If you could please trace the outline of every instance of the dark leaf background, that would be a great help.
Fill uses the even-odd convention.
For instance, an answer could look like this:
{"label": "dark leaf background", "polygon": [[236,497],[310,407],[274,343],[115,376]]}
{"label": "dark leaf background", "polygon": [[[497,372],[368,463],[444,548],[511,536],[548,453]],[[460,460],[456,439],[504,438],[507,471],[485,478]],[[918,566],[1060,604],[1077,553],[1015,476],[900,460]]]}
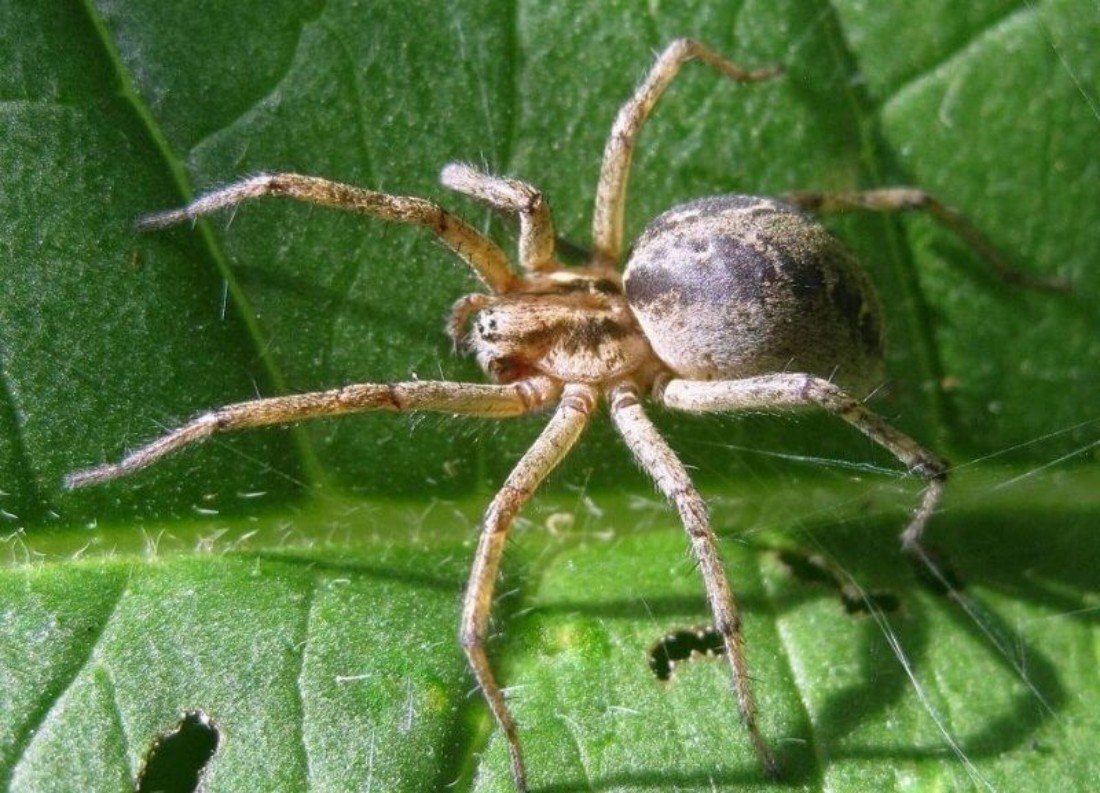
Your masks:
{"label": "dark leaf background", "polygon": [[[927,584],[897,553],[896,534],[920,487],[870,444],[828,416],[656,417],[710,498],[728,567],[741,599],[765,732],[778,747],[788,788],[813,790],[1085,788],[1100,773],[1095,751],[1100,695],[1096,666],[1100,283],[1100,15],[1084,0],[898,4],[862,2],[690,3],[58,2],[4,1],[0,5],[0,759],[2,786],[18,790],[132,790],[152,746],[188,712],[203,711],[220,738],[203,778],[204,790],[510,790],[505,749],[469,679],[453,634],[481,509],[544,419],[491,423],[443,417],[363,416],[219,439],[123,482],[70,494],[59,487],[64,473],[109,460],[214,404],[365,380],[479,378],[475,365],[451,352],[441,322],[452,301],[475,284],[438,244],[418,231],[271,200],[158,234],[136,234],[132,219],[259,170],[295,170],[443,202],[511,247],[509,226],[437,185],[439,168],[456,159],[529,180],[548,194],[560,233],[584,246],[602,145],[615,112],[665,42],[689,34],[748,67],[784,64],[784,78],[752,87],[722,82],[701,65],[688,65],[643,134],[631,185],[628,232],[673,203],[708,194],[919,184],[964,212],[1024,271],[1073,281],[1069,296],[1022,290],[999,282],[973,253],[925,217],[829,218],[870,269],[890,315],[888,376],[875,408],[958,465],[954,485],[930,532],[966,586],[954,600]],[[668,631],[708,620],[681,531],[601,418],[525,514],[505,562],[492,647],[522,726],[534,788],[546,791],[776,789],[764,781],[736,719],[722,664],[687,663],[662,687],[646,667],[646,649]],[[848,614],[840,584],[880,596],[885,612]]]}

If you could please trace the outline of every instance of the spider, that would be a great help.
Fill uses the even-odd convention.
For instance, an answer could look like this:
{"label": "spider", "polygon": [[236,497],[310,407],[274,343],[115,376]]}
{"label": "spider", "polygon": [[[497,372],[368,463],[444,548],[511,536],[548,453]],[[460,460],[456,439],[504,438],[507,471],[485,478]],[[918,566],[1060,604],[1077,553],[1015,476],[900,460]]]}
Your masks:
{"label": "spider", "polygon": [[459,637],[470,667],[507,742],[515,787],[525,792],[527,780],[515,721],[488,660],[486,642],[494,587],[511,522],[537,488],[576,443],[600,399],[607,401],[612,421],[633,456],[677,511],[690,540],[729,667],[739,714],[765,773],[775,777],[779,767],[758,726],[739,614],[703,500],[680,460],[645,414],[643,396],[665,407],[696,413],[814,407],[834,413],[889,451],[926,484],[901,539],[908,551],[919,551],[922,531],[942,495],[948,464],[861,404],[877,380],[883,355],[882,312],[874,288],[847,250],[804,212],[811,210],[927,211],[990,262],[1008,280],[1048,286],[1008,268],[985,238],[960,215],[917,188],[896,188],[847,193],[793,192],[780,200],[738,195],[713,196],[678,206],[654,219],[637,240],[621,273],[624,203],[635,139],[655,105],[685,63],[696,58],[736,82],[751,83],[777,77],[781,69],[744,70],[689,38],[669,43],[615,120],[605,149],[595,199],[592,252],[586,265],[566,268],[555,259],[555,234],[547,204],[538,190],[525,182],[493,176],[463,164],[448,164],[440,173],[443,185],[519,218],[518,273],[497,244],[436,204],[421,198],[386,194],[295,173],[260,174],[207,194],[183,208],[147,216],[138,224],[145,229],[168,226],[263,196],[276,196],[426,227],[471,268],[485,289],[456,300],[445,327],[456,345],[471,350],[494,384],[435,381],[354,384],[331,390],[246,401],[213,410],[125,456],[120,462],[72,473],[65,480],[70,489],[100,483],[143,469],[176,449],[219,433],[362,411],[429,411],[494,418],[514,417],[552,408],[551,418],[488,505],[462,606]]}

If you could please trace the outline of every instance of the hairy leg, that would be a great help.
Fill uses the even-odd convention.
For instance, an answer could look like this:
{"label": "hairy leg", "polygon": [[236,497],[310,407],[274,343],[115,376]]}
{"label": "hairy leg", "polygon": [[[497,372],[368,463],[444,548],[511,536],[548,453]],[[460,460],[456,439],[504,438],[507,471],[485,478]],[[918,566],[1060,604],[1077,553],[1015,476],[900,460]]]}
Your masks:
{"label": "hairy leg", "polygon": [[853,192],[838,192],[794,191],[781,196],[782,200],[808,211],[835,212],[866,211],[896,213],[912,211],[926,212],[953,233],[987,262],[1002,281],[1035,289],[1064,292],[1070,289],[1070,283],[1060,278],[1044,278],[1028,274],[1013,267],[983,233],[958,211],[945,205],[923,190],[909,187],[895,187]]}
{"label": "hairy leg", "polygon": [[546,378],[533,378],[508,385],[494,385],[431,381],[384,384],[365,383],[324,391],[254,400],[225,406],[206,413],[173,431],[125,456],[120,462],[69,474],[64,481],[67,488],[75,488],[96,484],[124,476],[149,466],[176,449],[208,438],[214,434],[248,428],[290,423],[314,418],[375,410],[398,411],[430,411],[490,417],[516,416],[535,410],[554,400],[560,392],[560,385]]}
{"label": "hairy leg", "polygon": [[693,553],[698,562],[715,620],[715,628],[722,635],[731,668],[733,685],[741,717],[748,731],[756,753],[766,772],[773,777],[778,775],[778,768],[771,751],[760,732],[756,718],[756,709],[745,655],[740,613],[722,565],[715,536],[710,526],[705,503],[695,488],[684,466],[645,414],[632,387],[617,387],[609,396],[613,421],[635,458],[677,510],[691,541]]}
{"label": "hairy leg", "polygon": [[356,187],[316,177],[290,173],[274,173],[255,176],[204,195],[182,208],[153,214],[139,220],[139,227],[145,229],[159,228],[189,220],[253,199],[268,196],[281,196],[307,203],[374,216],[384,220],[422,226],[433,232],[455,253],[464,260],[492,292],[507,292],[514,278],[506,256],[500,248],[463,221],[434,203],[422,198],[392,195]]}
{"label": "hairy leg", "polygon": [[839,388],[826,380],[812,375],[783,373],[736,380],[709,382],[673,379],[656,396],[661,402],[672,408],[693,412],[785,409],[810,406],[820,407],[840,417],[896,456],[911,471],[925,478],[927,484],[918,507],[902,535],[903,544],[909,550],[916,551],[925,524],[933,512],[942,494],[948,471],[947,463],[901,432]]}
{"label": "hairy leg", "polygon": [[509,529],[515,516],[542,481],[566,455],[579,437],[595,404],[596,394],[589,385],[567,384],[554,416],[535,442],[523,456],[492,501],[485,515],[482,531],[464,600],[460,632],[460,639],[472,670],[509,745],[513,775],[517,789],[521,793],[527,790],[525,771],[514,719],[505,702],[503,693],[494,676],[487,657],[486,646],[493,591]]}
{"label": "hairy leg", "polygon": [[657,102],[679,72],[681,66],[689,60],[699,59],[736,82],[756,82],[775,76],[781,71],[774,68],[755,71],[747,71],[724,59],[694,40],[683,38],[672,41],[660,55],[630,100],[622,106],[613,125],[604,151],[593,216],[594,264],[612,266],[617,264],[622,251],[623,221],[627,185],[632,156],[637,136]]}
{"label": "hairy leg", "polygon": [[557,266],[554,260],[555,234],[548,205],[538,189],[525,182],[488,175],[465,164],[451,163],[442,170],[440,178],[444,186],[470,196],[502,211],[517,215],[520,221],[519,257],[522,267],[529,272],[544,272],[556,270]]}

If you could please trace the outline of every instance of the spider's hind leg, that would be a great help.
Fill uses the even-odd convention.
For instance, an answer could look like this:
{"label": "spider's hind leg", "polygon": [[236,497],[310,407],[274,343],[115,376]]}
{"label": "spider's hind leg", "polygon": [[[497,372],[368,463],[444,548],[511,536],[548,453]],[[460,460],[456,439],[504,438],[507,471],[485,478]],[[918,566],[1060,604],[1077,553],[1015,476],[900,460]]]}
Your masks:
{"label": "spider's hind leg", "polygon": [[604,150],[593,215],[594,265],[615,266],[622,252],[623,222],[627,185],[633,151],[638,134],[658,101],[675,78],[683,64],[693,59],[699,59],[730,79],[744,83],[761,81],[779,75],[782,69],[772,68],[752,71],[746,70],[719,56],[696,41],[682,37],[671,42],[659,56],[629,101],[621,107],[614,122]]}
{"label": "spider's hind leg", "polygon": [[835,212],[869,211],[886,213],[925,212],[950,231],[987,262],[999,279],[1006,283],[1037,290],[1068,292],[1071,288],[1070,282],[1062,278],[1037,276],[1020,270],[1013,266],[993,243],[969,220],[957,210],[944,204],[922,189],[910,187],[894,187],[860,191],[842,192],[795,191],[780,196],[782,200],[806,211]]}
{"label": "spider's hind leg", "polygon": [[753,410],[764,411],[816,406],[837,415],[894,455],[912,472],[924,478],[927,483],[918,506],[902,534],[903,547],[915,556],[923,556],[920,540],[925,525],[935,510],[942,495],[948,474],[948,464],[829,381],[809,374],[778,373],[736,380],[718,381],[698,381],[675,379],[667,383],[658,397],[668,407],[691,412],[707,412]]}
{"label": "spider's hind leg", "polygon": [[710,525],[705,503],[693,484],[684,466],[643,411],[633,387],[621,386],[612,390],[609,399],[614,423],[636,460],[653,479],[657,487],[675,507],[690,538],[692,549],[704,581],[708,599],[715,619],[715,628],[722,636],[731,669],[733,686],[739,711],[760,762],[768,776],[775,777],[779,774],[778,765],[758,726],[755,700],[751,688],[742,632],[740,612],[721,561],[716,538]]}

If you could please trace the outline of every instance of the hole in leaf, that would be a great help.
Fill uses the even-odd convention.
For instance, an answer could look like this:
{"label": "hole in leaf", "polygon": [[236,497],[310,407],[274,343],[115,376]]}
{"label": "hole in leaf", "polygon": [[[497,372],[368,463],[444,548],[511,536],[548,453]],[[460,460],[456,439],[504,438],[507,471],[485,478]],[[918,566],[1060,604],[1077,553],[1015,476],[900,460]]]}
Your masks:
{"label": "hole in leaf", "polygon": [[831,562],[819,555],[809,555],[787,549],[779,551],[778,556],[780,560],[791,572],[793,576],[805,582],[824,585],[836,591],[847,614],[852,615],[869,613],[875,611],[890,613],[898,611],[901,605],[900,600],[897,596],[887,592],[865,592],[849,582],[846,576],[842,575]]}
{"label": "hole in leaf", "polygon": [[215,751],[219,742],[219,732],[203,711],[189,711],[184,714],[176,725],[156,737],[149,748],[135,787],[137,793],[194,793],[198,788],[202,773]]}
{"label": "hole in leaf", "polygon": [[713,659],[725,653],[724,644],[721,636],[713,626],[700,626],[674,631],[666,635],[653,644],[649,651],[649,666],[659,681],[665,682],[669,681],[678,663],[702,658]]}

